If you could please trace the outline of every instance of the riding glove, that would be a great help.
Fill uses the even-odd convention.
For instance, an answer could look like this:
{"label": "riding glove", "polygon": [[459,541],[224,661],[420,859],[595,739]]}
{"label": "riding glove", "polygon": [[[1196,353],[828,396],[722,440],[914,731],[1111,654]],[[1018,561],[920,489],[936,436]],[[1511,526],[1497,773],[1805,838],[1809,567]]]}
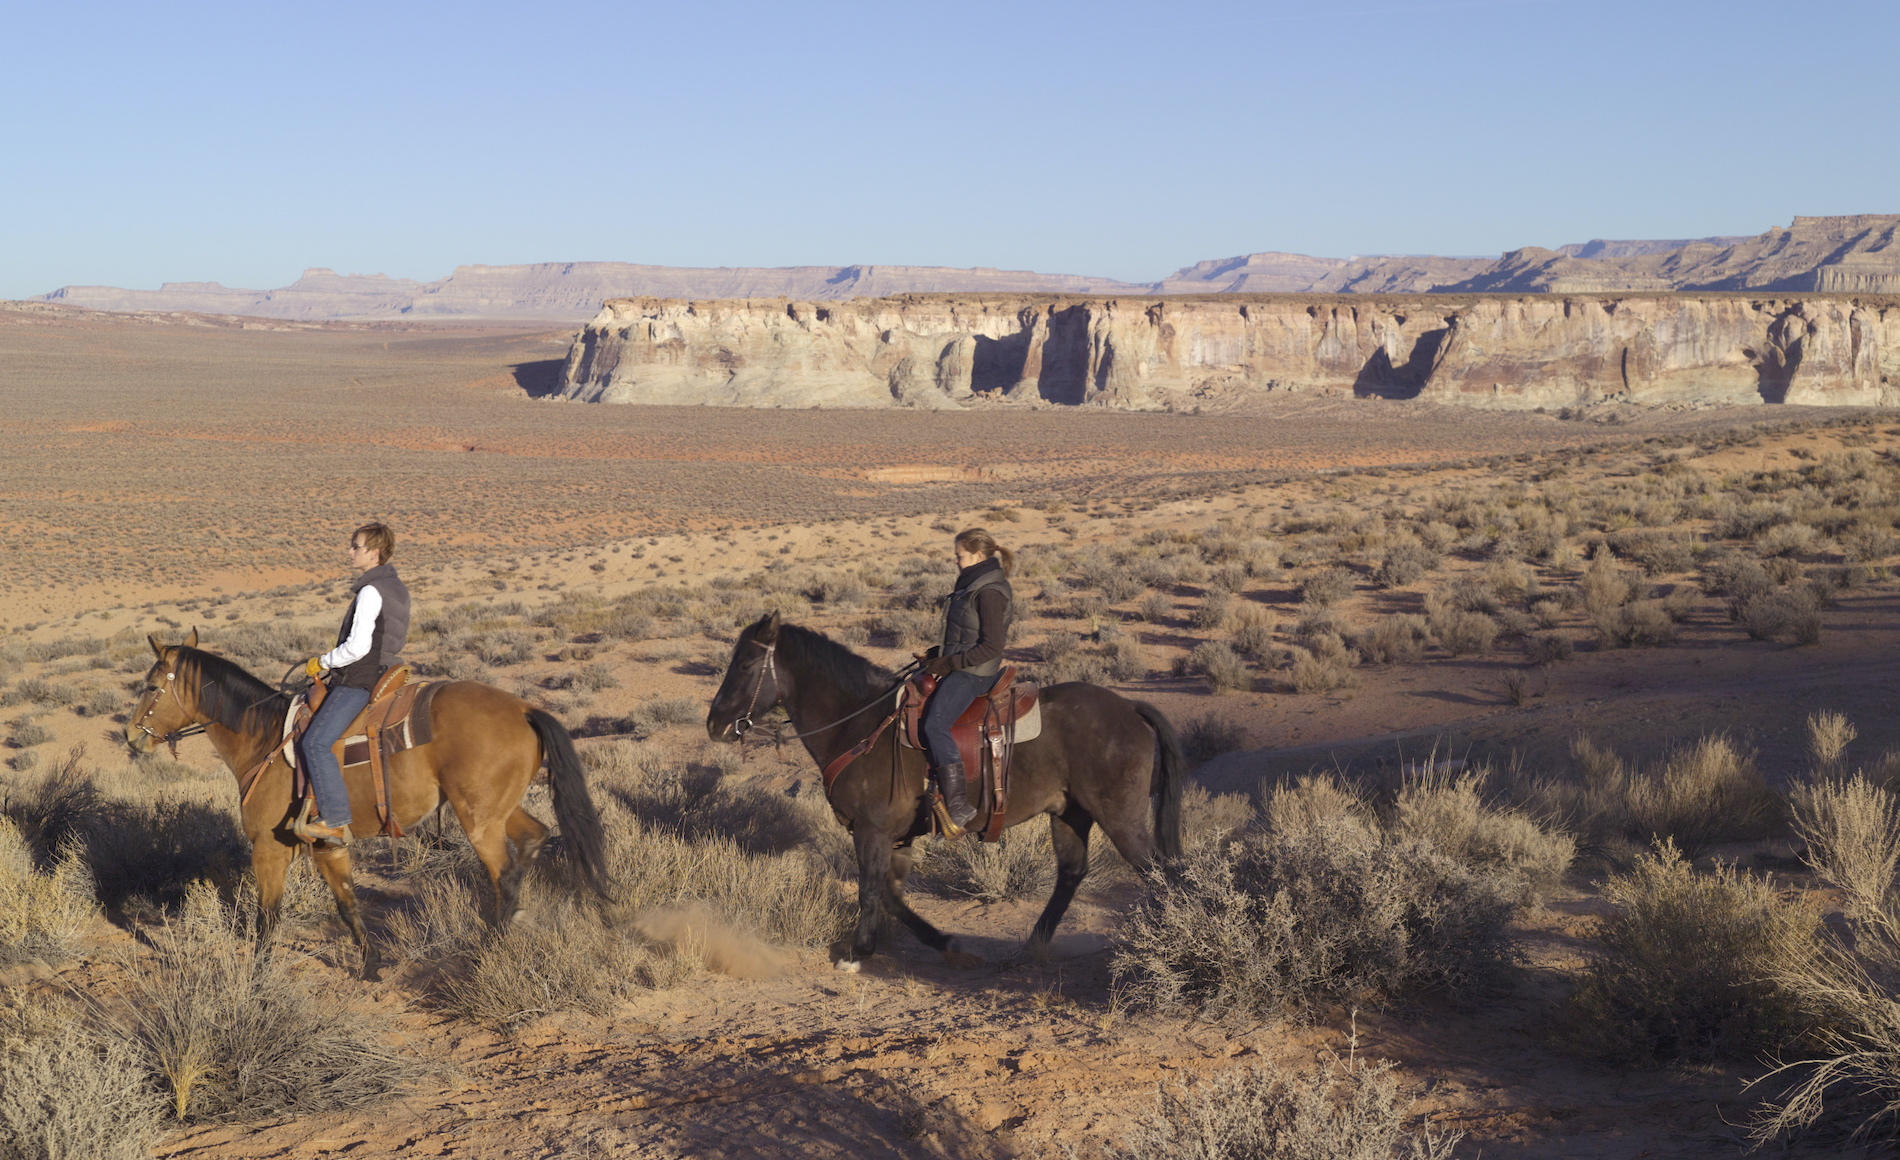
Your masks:
{"label": "riding glove", "polygon": [[921,672],[940,678],[946,676],[955,669],[952,658],[943,656],[936,656],[925,660],[920,667]]}
{"label": "riding glove", "polygon": [[309,678],[313,680],[317,679],[324,670],[319,658],[313,657],[305,662],[304,670]]}

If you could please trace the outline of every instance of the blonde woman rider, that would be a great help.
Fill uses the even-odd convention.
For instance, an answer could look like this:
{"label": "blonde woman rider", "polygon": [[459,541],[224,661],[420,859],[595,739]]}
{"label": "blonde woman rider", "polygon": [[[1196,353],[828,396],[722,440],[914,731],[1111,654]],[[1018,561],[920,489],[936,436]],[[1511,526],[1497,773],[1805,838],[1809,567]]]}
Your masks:
{"label": "blonde woman rider", "polygon": [[976,809],[966,798],[966,770],[951,734],[951,725],[977,698],[991,691],[1000,673],[1013,606],[1013,592],[1007,577],[1013,567],[1013,552],[1000,546],[984,528],[969,528],[954,537],[953,548],[960,571],[946,606],[942,646],[932,649],[920,668],[940,679],[925,708],[921,724],[930,765],[950,819],[959,830],[975,817]]}

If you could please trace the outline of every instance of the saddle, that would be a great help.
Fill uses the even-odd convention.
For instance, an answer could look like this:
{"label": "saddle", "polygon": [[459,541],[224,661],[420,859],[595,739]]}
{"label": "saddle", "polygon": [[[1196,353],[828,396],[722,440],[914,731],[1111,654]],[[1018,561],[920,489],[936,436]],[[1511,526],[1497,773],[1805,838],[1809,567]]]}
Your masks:
{"label": "saddle", "polygon": [[[1028,681],[1016,682],[1014,666],[1004,667],[990,693],[975,700],[953,724],[951,730],[980,810],[987,810],[987,819],[979,834],[984,842],[995,842],[1001,837],[1007,813],[1009,778],[1014,747],[1040,735],[1040,710],[1037,685]],[[920,675],[906,683],[899,702],[899,743],[910,748],[923,750],[922,720],[925,704],[937,685],[936,677]]]}
{"label": "saddle", "polygon": [[[332,748],[344,771],[367,764],[382,833],[399,838],[404,832],[395,818],[385,770],[387,760],[398,753],[425,745],[433,741],[429,707],[437,690],[446,682],[409,684],[410,666],[399,663],[385,672],[372,689],[370,701]],[[286,741],[281,751],[294,770],[293,800],[303,800],[307,811],[310,789],[306,771],[296,759],[296,744],[329,690],[320,683],[312,686],[286,723]]]}

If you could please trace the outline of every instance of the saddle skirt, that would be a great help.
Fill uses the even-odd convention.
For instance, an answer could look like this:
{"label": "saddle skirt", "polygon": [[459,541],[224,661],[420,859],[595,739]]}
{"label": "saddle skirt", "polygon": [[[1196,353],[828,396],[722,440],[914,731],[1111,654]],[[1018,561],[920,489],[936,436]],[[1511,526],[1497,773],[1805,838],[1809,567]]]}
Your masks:
{"label": "saddle skirt", "polygon": [[[1041,719],[1038,687],[1031,681],[1015,681],[1015,667],[1004,667],[990,693],[975,700],[952,725],[951,732],[980,809],[988,812],[981,839],[992,843],[1000,838],[1006,816],[1011,758],[1014,747],[1040,736]],[[899,698],[899,744],[914,749],[925,749],[921,724],[924,708],[937,683],[935,678],[922,674],[905,684]]]}
{"label": "saddle skirt", "polygon": [[[401,752],[426,745],[433,741],[430,710],[434,694],[447,682],[407,683],[410,667],[398,664],[387,671],[373,688],[371,701],[358,715],[331,749],[345,771],[368,765],[373,787],[373,795],[384,832],[395,838],[403,834],[394,817],[384,770],[388,759]],[[296,741],[325,696],[319,684],[295,704],[285,720],[283,756],[295,771],[295,799],[308,793],[308,779],[296,756]]]}

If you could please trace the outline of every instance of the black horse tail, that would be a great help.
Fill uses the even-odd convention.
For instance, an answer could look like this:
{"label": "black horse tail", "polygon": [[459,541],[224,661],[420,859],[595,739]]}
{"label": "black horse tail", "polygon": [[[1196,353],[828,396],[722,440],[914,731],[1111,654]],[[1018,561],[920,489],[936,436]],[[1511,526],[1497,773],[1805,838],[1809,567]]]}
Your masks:
{"label": "black horse tail", "polygon": [[529,708],[527,715],[529,723],[539,737],[547,765],[556,818],[561,831],[563,850],[571,853],[587,885],[599,896],[605,897],[605,842],[603,825],[585,783],[583,769],[568,732],[555,717],[540,708]]}
{"label": "black horse tail", "polygon": [[1151,791],[1157,798],[1155,817],[1155,836],[1160,855],[1165,858],[1177,858],[1182,854],[1181,810],[1185,761],[1176,732],[1164,714],[1150,703],[1136,701],[1137,712],[1155,732],[1158,745],[1158,759]]}

